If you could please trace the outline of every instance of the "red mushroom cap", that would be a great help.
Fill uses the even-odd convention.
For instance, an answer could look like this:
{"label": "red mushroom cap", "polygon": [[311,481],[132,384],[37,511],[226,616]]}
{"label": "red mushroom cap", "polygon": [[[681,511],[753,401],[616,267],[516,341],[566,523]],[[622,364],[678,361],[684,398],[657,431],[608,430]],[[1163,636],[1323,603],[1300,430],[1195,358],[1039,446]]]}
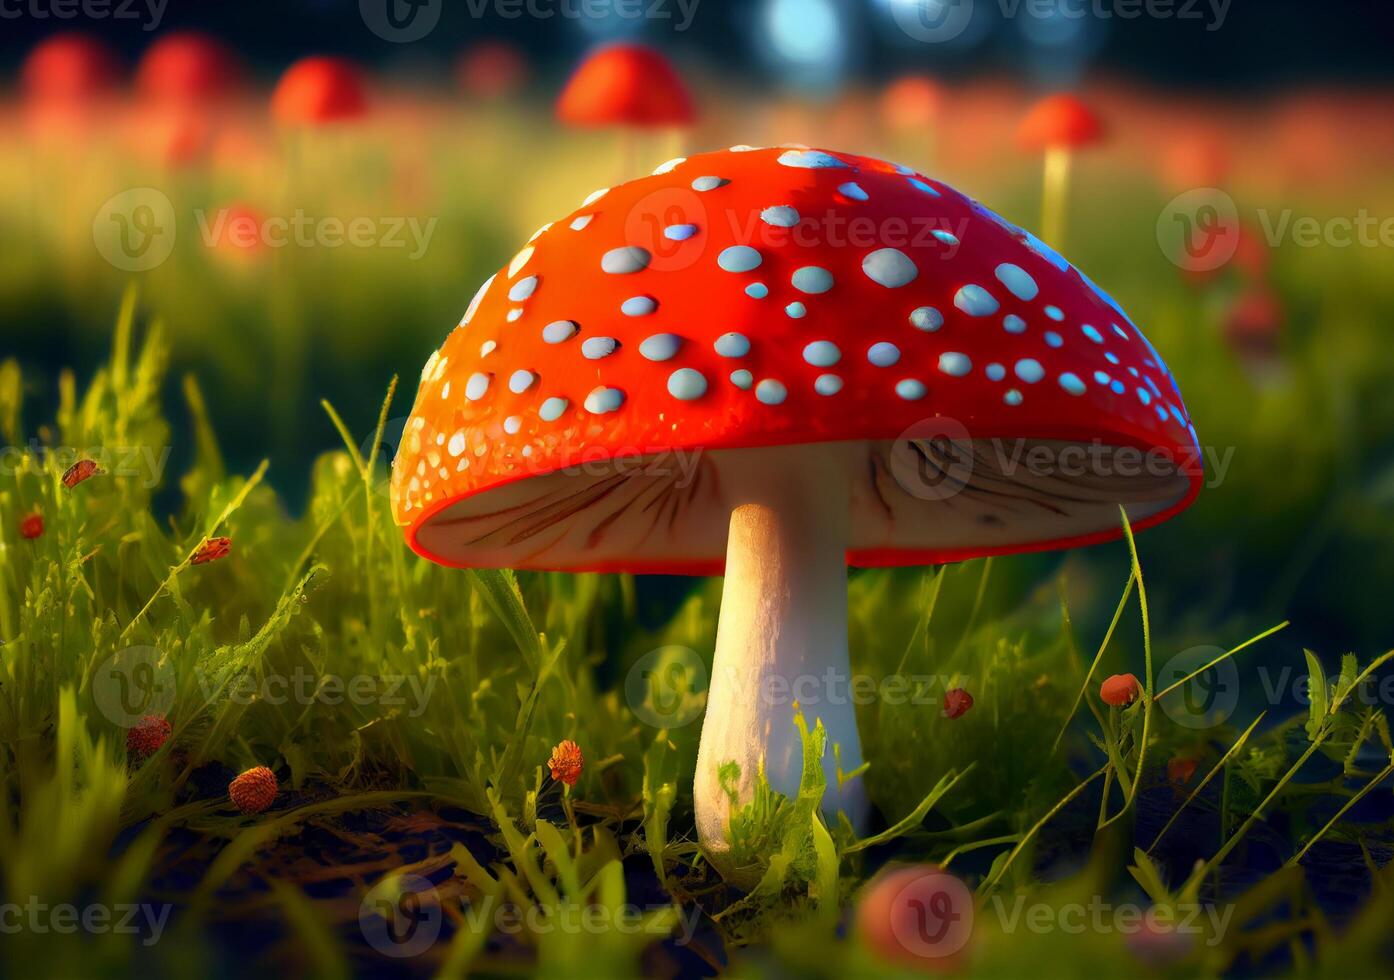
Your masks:
{"label": "red mushroom cap", "polygon": [[229,95],[237,86],[241,77],[240,65],[230,48],[213,38],[199,32],[177,32],[160,38],[148,49],[137,68],[136,87],[140,94],[150,100],[183,104],[199,104],[217,100]]}
{"label": "red mushroom cap", "polygon": [[456,65],[456,80],[466,94],[483,99],[495,99],[505,97],[515,92],[525,84],[528,74],[528,63],[521,51],[509,44],[499,41],[487,41],[474,45],[461,55]]}
{"label": "red mushroom cap", "polygon": [[1113,675],[1102,682],[1100,689],[1100,698],[1105,704],[1115,707],[1124,707],[1135,701],[1141,692],[1141,685],[1136,675],[1129,674]]}
{"label": "red mushroom cap", "polygon": [[30,98],[45,102],[68,102],[89,100],[109,94],[121,77],[120,62],[109,46],[89,36],[73,33],[62,33],[54,36],[37,45],[26,59],[21,72],[21,86]]}
{"label": "red mushroom cap", "polygon": [[562,122],[577,126],[626,125],[644,127],[683,126],[695,121],[695,110],[687,87],[667,59],[656,50],[637,44],[617,44],[602,48],[584,60],[565,87],[557,103],[557,116]]}
{"label": "red mushroom cap", "polygon": [[1103,126],[1097,115],[1077,97],[1070,94],[1058,94],[1047,97],[1036,104],[1021,122],[1017,135],[1019,143],[1024,149],[1036,151],[1059,147],[1075,148],[1097,142],[1103,136]]}
{"label": "red mushroom cap", "polygon": [[[1047,245],[948,186],[879,160],[816,150],[737,148],[664,164],[654,175],[591,195],[579,210],[542,230],[478,292],[460,324],[427,363],[394,466],[392,507],[413,548],[430,559],[460,566],[716,573],[723,567],[729,512],[720,479],[735,450],[780,445],[854,441],[867,454],[852,499],[850,563],[863,566],[931,563],[1092,543],[1118,537],[1120,503],[1139,529],[1158,523],[1187,507],[1201,487],[1194,430],[1165,363],[1117,305]],[[1081,443],[1101,465],[1036,477],[1019,454],[1039,445],[1048,453]]]}
{"label": "red mushroom cap", "polygon": [[305,58],[293,64],[281,77],[272,95],[271,107],[273,117],[279,122],[289,124],[322,124],[359,118],[367,112],[367,102],[360,73],[354,65],[343,59],[323,56]]}

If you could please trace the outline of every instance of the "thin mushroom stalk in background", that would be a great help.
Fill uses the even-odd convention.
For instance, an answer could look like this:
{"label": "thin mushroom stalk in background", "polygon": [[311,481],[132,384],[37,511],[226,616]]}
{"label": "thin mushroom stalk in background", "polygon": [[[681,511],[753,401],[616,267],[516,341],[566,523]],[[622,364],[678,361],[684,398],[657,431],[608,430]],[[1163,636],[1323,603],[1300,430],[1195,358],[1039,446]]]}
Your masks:
{"label": "thin mushroom stalk in background", "polygon": [[1065,240],[1071,172],[1076,151],[1101,139],[1104,131],[1098,117],[1077,97],[1065,94],[1048,97],[1037,103],[1023,120],[1018,131],[1018,141],[1025,150],[1044,153],[1042,198],[1041,235],[1044,240],[1060,246]]}
{"label": "thin mushroom stalk in background", "polygon": [[[776,792],[794,797],[804,763],[795,714],[826,729],[824,818],[864,832],[871,803],[861,777],[837,779],[861,766],[847,628],[847,568],[941,564],[979,556],[1093,544],[1118,537],[1120,505],[1138,530],[1164,521],[1190,505],[1201,484],[1195,431],[1168,368],[1117,304],[1046,244],[955,190],[908,168],[865,157],[814,149],[741,147],[663,163],[651,176],[593,193],[572,213],[544,227],[478,291],[457,327],[428,361],[391,477],[394,515],[414,550],[432,560],[453,566],[726,576],[694,788],[697,829],[709,856],[729,850],[731,811],[753,801],[762,775]],[[838,232],[854,221],[883,237],[874,243]],[[905,223],[934,233],[907,241]]]}

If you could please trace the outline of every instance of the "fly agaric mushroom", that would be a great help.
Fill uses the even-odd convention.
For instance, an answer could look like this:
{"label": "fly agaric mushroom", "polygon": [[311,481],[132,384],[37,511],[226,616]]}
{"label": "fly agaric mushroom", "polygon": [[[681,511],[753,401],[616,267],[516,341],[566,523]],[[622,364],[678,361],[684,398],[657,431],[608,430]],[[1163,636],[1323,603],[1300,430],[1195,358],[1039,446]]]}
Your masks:
{"label": "fly agaric mushroom", "polygon": [[273,117],[280,123],[294,125],[319,125],[356,119],[366,114],[367,103],[360,75],[356,67],[344,59],[332,57],[308,57],[296,62],[282,75],[272,95],[271,107]]}
{"label": "fly agaric mushroom", "polygon": [[120,63],[111,48],[102,42],[83,34],[63,33],[49,38],[34,48],[25,60],[21,73],[21,84],[27,96],[36,102],[65,104],[86,102],[111,94],[120,77]]}
{"label": "fly agaric mushroom", "polygon": [[657,51],[639,44],[615,44],[601,48],[584,60],[563,89],[556,106],[557,118],[565,124],[576,127],[623,127],[620,139],[621,173],[626,178],[632,173],[635,150],[634,130],[689,126],[695,119],[695,110],[688,89],[669,61]]}
{"label": "fly agaric mushroom", "polygon": [[1063,240],[1071,163],[1074,151],[1102,139],[1103,129],[1100,119],[1078,98],[1069,94],[1058,94],[1046,98],[1037,103],[1022,121],[1017,134],[1020,145],[1028,151],[1043,152],[1045,156],[1041,230],[1046,240],[1057,243]]}
{"label": "fly agaric mushroom", "polygon": [[883,122],[892,132],[905,134],[917,138],[925,148],[927,157],[933,158],[937,126],[945,97],[943,87],[931,78],[919,75],[906,75],[890,84],[882,94],[880,105]]}
{"label": "fly agaric mushroom", "polygon": [[183,106],[201,106],[221,100],[232,93],[240,82],[241,72],[236,58],[228,47],[215,39],[199,32],[176,32],[157,40],[143,56],[136,73],[136,88],[142,96],[153,102]]}
{"label": "fly agaric mushroom", "polygon": [[[393,515],[418,554],[451,566],[726,576],[695,789],[698,831],[711,851],[726,846],[729,808],[717,767],[738,763],[737,799],[747,802],[762,770],[775,791],[795,796],[803,763],[795,713],[821,718],[846,772],[862,764],[849,680],[846,567],[926,564],[1102,542],[1120,535],[1119,505],[1138,529],[1155,525],[1184,509],[1200,490],[1196,438],[1177,388],[1159,356],[1117,305],[1048,246],[942,183],[879,160],[817,150],[736,148],[664,164],[654,175],[591,195],[576,212],[543,229],[478,292],[459,325],[428,361],[392,472]],[[843,811],[859,827],[867,807],[860,779],[840,784],[829,752],[824,812]],[[1060,467],[1024,465],[1015,452],[1061,459]],[[1072,469],[1062,461],[1081,450],[1093,464]],[[653,232],[646,208],[668,216]]]}
{"label": "fly agaric mushroom", "polygon": [[664,56],[649,47],[635,44],[615,44],[600,49],[582,62],[561,93],[556,109],[559,120],[573,126],[621,126],[644,127],[687,126],[695,120],[695,112],[690,94],[676,71]]}

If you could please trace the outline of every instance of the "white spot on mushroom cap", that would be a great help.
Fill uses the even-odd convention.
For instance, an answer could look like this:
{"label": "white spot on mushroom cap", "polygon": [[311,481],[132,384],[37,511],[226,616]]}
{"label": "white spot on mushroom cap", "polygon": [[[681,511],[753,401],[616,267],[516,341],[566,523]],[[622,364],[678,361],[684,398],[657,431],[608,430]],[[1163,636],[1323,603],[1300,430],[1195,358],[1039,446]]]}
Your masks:
{"label": "white spot on mushroom cap", "polygon": [[1017,360],[1013,370],[1022,381],[1033,384],[1039,382],[1044,376],[1044,370],[1039,361],[1031,358]]}
{"label": "white spot on mushroom cap", "polygon": [[648,360],[658,362],[667,361],[677,355],[682,343],[681,337],[670,333],[663,333],[649,336],[639,344],[639,353]]}
{"label": "white spot on mushroom cap", "polygon": [[1016,297],[1024,301],[1034,300],[1039,293],[1039,286],[1033,277],[1021,267],[1011,263],[1004,263],[996,266],[995,273],[998,280]]}
{"label": "white spot on mushroom cap", "polygon": [[733,385],[742,390],[748,390],[753,384],[753,375],[749,370],[743,369],[738,369],[730,374],[729,379]]}
{"label": "white spot on mushroom cap", "polygon": [[562,343],[574,336],[579,331],[579,325],[573,321],[567,320],[554,321],[543,328],[542,335],[545,342],[549,344],[557,344]]}
{"label": "white spot on mushroom cap", "polygon": [[815,295],[828,292],[834,286],[834,280],[832,275],[827,269],[816,266],[806,266],[796,270],[791,277],[792,286],[801,292]]}
{"label": "white spot on mushroom cap", "polygon": [[506,316],[506,321],[510,323],[515,322],[523,317],[524,311],[522,308],[515,308],[510,310]]}
{"label": "white spot on mushroom cap", "polygon": [[588,394],[584,402],[584,407],[587,412],[596,415],[606,414],[616,411],[623,405],[625,397],[623,391],[615,388],[601,386],[594,389]]}
{"label": "white spot on mushroom cap", "polygon": [[466,445],[463,430],[457,430],[450,438],[447,444],[447,452],[453,457],[459,457],[464,453]]}
{"label": "white spot on mushroom cap", "polygon": [[698,232],[698,227],[694,224],[674,224],[665,228],[664,235],[668,240],[677,241],[685,241],[693,237]]}
{"label": "white spot on mushroom cap", "polygon": [[787,389],[780,381],[772,379],[762,379],[756,387],[756,399],[765,405],[778,405],[784,402],[787,397]]}
{"label": "white spot on mushroom cap", "polygon": [[684,401],[692,401],[700,398],[706,393],[708,385],[705,376],[700,372],[691,368],[681,368],[670,374],[667,383],[667,390],[674,398]]}
{"label": "white spot on mushroom cap", "polygon": [[462,325],[470,323],[478,308],[497,276],[491,276],[483,282],[472,299],[461,321]]}
{"label": "white spot on mushroom cap", "polygon": [[803,149],[786,150],[778,158],[778,163],[789,167],[806,169],[846,168],[849,164],[825,152]]}
{"label": "white spot on mushroom cap", "polygon": [[883,248],[870,253],[863,258],[862,266],[864,273],[873,281],[887,288],[899,288],[917,279],[919,270],[912,260],[903,252],[895,248]]}
{"label": "white spot on mushroom cap", "polygon": [[514,394],[520,394],[528,390],[537,379],[537,375],[532,371],[524,369],[520,369],[513,372],[509,380],[508,387]]}
{"label": "white spot on mushroom cap", "polygon": [[841,358],[841,351],[834,342],[823,340],[808,343],[803,349],[802,356],[808,364],[819,367],[827,367],[837,364]]}
{"label": "white spot on mushroom cap", "polygon": [[962,377],[971,372],[972,366],[971,359],[965,354],[958,352],[945,352],[940,355],[938,367],[942,373],[955,377]]}
{"label": "white spot on mushroom cap", "polygon": [[1071,372],[1065,372],[1059,376],[1059,384],[1065,391],[1073,395],[1079,396],[1084,394],[1086,390],[1086,385],[1078,376]]}
{"label": "white spot on mushroom cap", "polygon": [[468,400],[476,401],[484,397],[490,385],[491,375],[483,372],[476,372],[471,375],[466,384],[465,395]]}
{"label": "white spot on mushroom cap", "polygon": [[912,325],[917,329],[927,332],[934,332],[940,329],[944,323],[944,317],[938,309],[930,306],[924,306],[912,311],[909,318]]}
{"label": "white spot on mushroom cap", "polygon": [[1004,403],[1010,406],[1017,406],[1023,403],[1023,397],[1021,392],[1016,389],[1010,389],[1004,394],[1003,399]]}
{"label": "white spot on mushroom cap", "polygon": [[804,303],[795,301],[787,305],[785,309],[786,315],[794,319],[801,319],[807,315],[807,309]]}
{"label": "white spot on mushroom cap", "polygon": [[852,200],[863,202],[869,200],[869,196],[865,190],[856,182],[847,182],[840,185],[838,188],[839,193]]}
{"label": "white spot on mushroom cap", "polygon": [[718,337],[714,344],[714,349],[719,356],[730,358],[737,358],[745,356],[751,348],[750,340],[743,334],[736,332],[729,332]]}
{"label": "white spot on mushroom cap", "polygon": [[486,357],[493,353],[497,348],[497,342],[493,340],[487,340],[481,344],[479,353],[481,358]]}
{"label": "white spot on mushroom cap", "polygon": [[522,424],[522,419],[518,416],[508,416],[503,423],[503,428],[505,432],[511,435],[520,431]]}
{"label": "white spot on mushroom cap", "polygon": [[611,355],[619,346],[619,342],[611,337],[596,336],[586,339],[582,344],[582,353],[585,358],[593,360],[599,360]]}
{"label": "white spot on mushroom cap", "polygon": [[1044,308],[1044,311],[1049,318],[1058,322],[1064,320],[1064,312],[1057,306],[1049,305]]}
{"label": "white spot on mushroom cap", "polygon": [[936,239],[945,244],[951,246],[958,246],[960,243],[960,239],[952,233],[943,229],[934,229],[931,233]]}
{"label": "white spot on mushroom cap", "polygon": [[569,401],[565,398],[553,396],[545,399],[539,409],[539,415],[544,421],[551,422],[559,418],[569,406]]}
{"label": "white spot on mushroom cap", "polygon": [[521,250],[514,258],[510,264],[508,271],[508,275],[511,279],[523,268],[532,257],[535,251],[534,247],[529,245]]}
{"label": "white spot on mushroom cap", "polygon": [[584,199],[582,206],[589,206],[602,198],[609,192],[610,188],[603,188],[593,192]]}
{"label": "white spot on mushroom cap", "polygon": [[768,287],[764,283],[756,282],[746,286],[745,293],[752,298],[757,299],[763,299],[767,297],[769,293]]}
{"label": "white spot on mushroom cap", "polygon": [[653,171],[653,175],[662,175],[670,172],[686,161],[686,157],[679,157],[667,161],[661,164]]}
{"label": "white spot on mushroom cap", "polygon": [[625,246],[609,250],[601,258],[601,269],[606,273],[621,275],[637,273],[648,267],[652,258],[651,253],[646,249],[636,246]]}
{"label": "white spot on mushroom cap", "polygon": [[526,300],[534,294],[539,283],[539,276],[533,275],[524,278],[515,283],[510,289],[508,295],[509,299],[515,302],[521,302]]}
{"label": "white spot on mushroom cap", "polygon": [[1101,344],[1105,341],[1099,330],[1090,324],[1085,324],[1080,327],[1082,333],[1093,342],[1097,344]]}
{"label": "white spot on mushroom cap", "polygon": [[895,344],[883,341],[872,344],[867,353],[867,360],[873,365],[879,367],[887,367],[892,366],[900,360],[900,351]]}
{"label": "white spot on mushroom cap", "polygon": [[933,196],[938,197],[942,196],[939,191],[923,180],[911,176],[909,183],[918,190]]}
{"label": "white spot on mushroom cap", "polygon": [[588,226],[594,218],[594,214],[587,214],[579,216],[572,221],[569,226],[573,230],[578,231],[582,230]]}
{"label": "white spot on mushroom cap", "polygon": [[988,365],[985,370],[986,377],[993,381],[1000,381],[1004,379],[1006,375],[1006,368],[1002,364],[994,362]]}
{"label": "white spot on mushroom cap", "polygon": [[785,205],[776,205],[764,209],[761,213],[761,220],[766,224],[774,227],[791,228],[796,226],[800,220],[799,212],[791,206]]}
{"label": "white spot on mushroom cap", "polygon": [[699,192],[708,192],[719,188],[729,183],[729,180],[716,176],[702,176],[695,179],[691,182],[691,188]]}
{"label": "white spot on mushroom cap", "polygon": [[634,317],[650,315],[657,309],[657,302],[650,296],[635,296],[624,301],[621,306],[621,311],[624,315]]}
{"label": "white spot on mushroom cap", "polygon": [[824,396],[833,396],[843,389],[843,379],[835,374],[828,373],[820,375],[815,379],[814,388],[817,393]]}
{"label": "white spot on mushroom cap", "polygon": [[969,284],[962,287],[957,291],[954,301],[956,307],[971,316],[978,317],[990,316],[998,311],[1000,305],[993,295],[982,287],[975,284]]}
{"label": "white spot on mushroom cap", "polygon": [[722,270],[732,273],[742,273],[754,270],[762,264],[763,259],[759,251],[749,246],[741,245],[726,247],[719,255],[717,261],[718,265]]}
{"label": "white spot on mushroom cap", "polygon": [[1025,320],[1016,314],[1008,314],[1003,321],[1003,328],[1009,333],[1017,334],[1024,333],[1027,328],[1027,324]]}
{"label": "white spot on mushroom cap", "polygon": [[1063,346],[1063,338],[1058,332],[1052,331],[1046,331],[1043,336],[1048,347],[1055,348],[1059,348]]}
{"label": "white spot on mushroom cap", "polygon": [[548,222],[537,229],[528,239],[528,244],[530,244],[542,235],[551,229],[554,223]]}
{"label": "white spot on mushroom cap", "polygon": [[897,382],[895,388],[896,394],[905,401],[917,401],[925,397],[927,389],[923,382],[917,379],[907,378]]}

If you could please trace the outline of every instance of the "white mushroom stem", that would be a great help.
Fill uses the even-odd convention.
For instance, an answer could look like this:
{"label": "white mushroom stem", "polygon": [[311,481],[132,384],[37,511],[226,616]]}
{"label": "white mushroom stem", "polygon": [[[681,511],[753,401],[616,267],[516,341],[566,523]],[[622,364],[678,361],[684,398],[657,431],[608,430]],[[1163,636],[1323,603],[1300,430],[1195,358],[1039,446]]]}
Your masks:
{"label": "white mushroom stem", "polygon": [[794,720],[801,710],[811,729],[819,718],[827,731],[828,745],[822,762],[827,784],[821,808],[831,822],[841,809],[859,831],[865,823],[867,804],[860,776],[839,788],[833,747],[836,743],[844,773],[862,764],[852,696],[848,649],[846,556],[850,521],[850,450],[844,443],[733,451],[722,463],[722,492],[732,506],[720,619],[694,789],[697,828],[703,845],[714,852],[728,849],[730,804],[717,775],[720,767],[732,761],[739,765],[738,801],[749,803],[762,766],[770,787],[792,799],[798,794],[802,765],[802,743]]}

